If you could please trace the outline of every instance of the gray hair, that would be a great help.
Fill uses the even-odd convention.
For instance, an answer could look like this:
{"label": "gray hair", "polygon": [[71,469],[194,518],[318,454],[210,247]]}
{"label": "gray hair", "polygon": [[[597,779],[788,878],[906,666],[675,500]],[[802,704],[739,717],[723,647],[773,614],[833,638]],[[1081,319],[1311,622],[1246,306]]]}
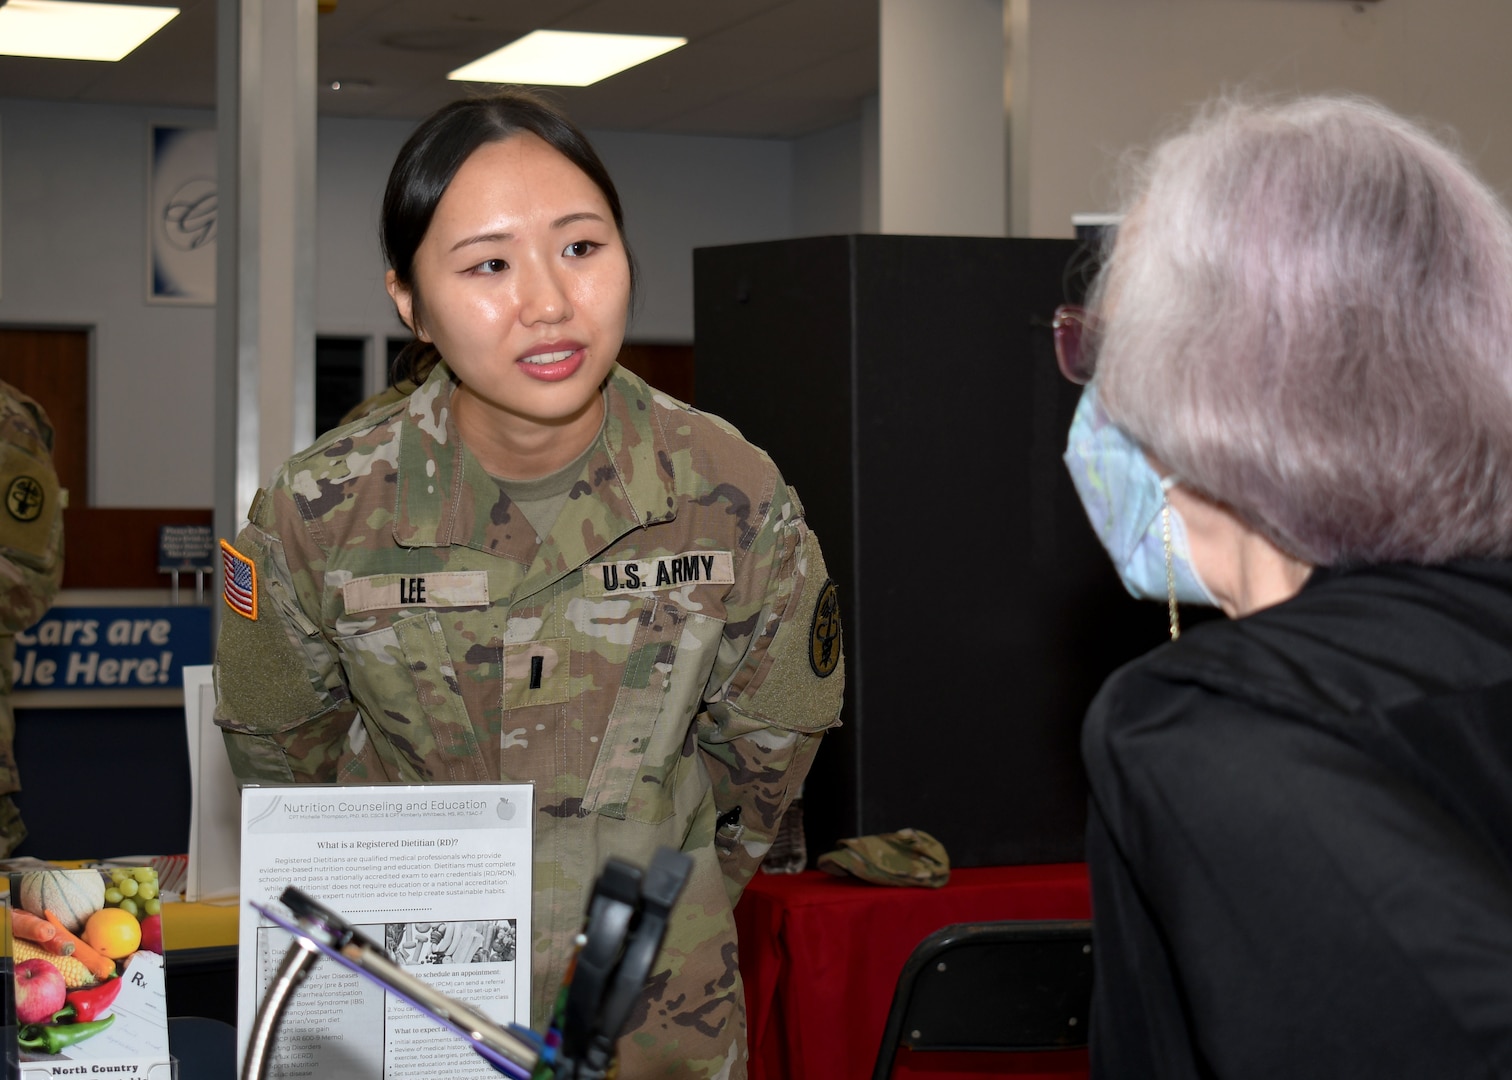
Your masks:
{"label": "gray hair", "polygon": [[1221,103],[1207,107],[1185,130],[1161,143],[1147,160],[1092,302],[1101,330],[1096,372],[1100,398],[1111,419],[1191,488],[1225,505],[1288,553],[1315,565],[1443,561],[1455,557],[1512,555],[1512,218],[1460,157],[1425,131],[1374,103],[1344,98],[1309,98],[1281,104]]}

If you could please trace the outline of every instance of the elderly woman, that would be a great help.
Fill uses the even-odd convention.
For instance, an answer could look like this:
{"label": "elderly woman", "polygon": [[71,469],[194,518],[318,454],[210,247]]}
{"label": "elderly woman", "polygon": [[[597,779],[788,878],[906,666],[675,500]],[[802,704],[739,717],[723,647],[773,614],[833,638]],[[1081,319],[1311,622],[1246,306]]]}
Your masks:
{"label": "elderly woman", "polygon": [[1132,592],[1170,602],[1174,639],[1178,599],[1216,604],[1231,618],[1206,623],[1113,675],[1090,708],[1082,741],[1092,792],[1089,833],[1098,977],[1092,1020],[1093,1072],[1104,1077],[1451,1077],[1512,1075],[1512,473],[1512,221],[1459,158],[1419,128],[1368,102],[1317,98],[1279,106],[1215,106],[1152,153],[1084,318],[1065,312],[1057,329],[1063,367],[1092,378],[1074,421],[1066,458],[1091,519]]}

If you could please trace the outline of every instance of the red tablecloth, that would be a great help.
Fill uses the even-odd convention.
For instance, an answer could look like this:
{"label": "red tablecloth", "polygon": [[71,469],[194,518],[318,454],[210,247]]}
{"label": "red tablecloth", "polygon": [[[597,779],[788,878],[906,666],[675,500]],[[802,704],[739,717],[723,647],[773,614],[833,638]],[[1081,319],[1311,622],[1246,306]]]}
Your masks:
{"label": "red tablecloth", "polygon": [[[903,966],[918,941],[951,923],[1013,919],[1090,919],[1089,885],[1084,864],[955,869],[942,889],[879,887],[812,871],[796,875],[755,875],[736,910],[741,968],[746,990],[752,1080],[869,1080],[894,990]],[[982,1055],[917,1055],[900,1060],[895,1076],[916,1079],[936,1075],[963,1076],[963,1071],[935,1072],[942,1067],[983,1069]],[[1034,1071],[1017,1075],[1085,1076],[1085,1052],[1057,1052],[1022,1062]],[[993,1054],[999,1073],[1005,1061]]]}

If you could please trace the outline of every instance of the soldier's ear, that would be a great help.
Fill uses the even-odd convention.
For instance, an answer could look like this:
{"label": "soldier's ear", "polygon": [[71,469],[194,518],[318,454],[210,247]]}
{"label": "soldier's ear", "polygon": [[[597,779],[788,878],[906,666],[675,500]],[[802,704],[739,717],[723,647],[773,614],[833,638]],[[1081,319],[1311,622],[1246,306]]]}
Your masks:
{"label": "soldier's ear", "polygon": [[385,286],[394,304],[399,318],[419,340],[429,342],[430,338],[420,323],[416,309],[413,289],[399,280],[395,271],[390,269],[385,274]]}

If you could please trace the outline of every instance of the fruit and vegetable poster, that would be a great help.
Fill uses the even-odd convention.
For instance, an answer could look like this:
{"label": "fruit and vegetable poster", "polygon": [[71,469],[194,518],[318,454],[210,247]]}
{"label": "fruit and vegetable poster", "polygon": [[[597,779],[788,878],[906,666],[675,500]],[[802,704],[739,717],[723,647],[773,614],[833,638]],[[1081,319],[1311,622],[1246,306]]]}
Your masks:
{"label": "fruit and vegetable poster", "polygon": [[21,1080],[56,1076],[119,1074],[165,1080],[171,1075],[160,908],[156,870],[149,867],[108,869],[51,869],[12,874],[10,882],[10,924],[16,1040]]}
{"label": "fruit and vegetable poster", "polygon": [[[246,900],[276,907],[284,888],[294,885],[384,947],[405,970],[502,1023],[529,1024],[533,788],[514,784],[432,784],[424,785],[245,787],[242,792],[241,893],[238,1012],[239,1060],[244,1060],[257,1009],[292,942],[292,936],[261,916]],[[329,1080],[495,1080],[498,1074],[462,1040],[383,988],[327,958],[316,962],[281,1023],[272,1057],[271,1077]]]}

